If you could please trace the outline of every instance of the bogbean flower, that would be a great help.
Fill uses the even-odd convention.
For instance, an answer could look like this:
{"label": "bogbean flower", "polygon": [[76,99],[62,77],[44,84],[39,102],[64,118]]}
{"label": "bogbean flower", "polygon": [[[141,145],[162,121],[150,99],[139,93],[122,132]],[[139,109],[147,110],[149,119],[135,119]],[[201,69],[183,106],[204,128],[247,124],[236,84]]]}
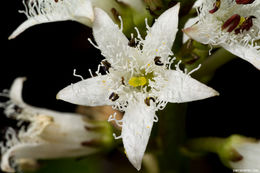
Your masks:
{"label": "bogbean flower", "polygon": [[109,121],[113,120],[122,127],[121,136],[117,137],[114,135],[116,139],[122,138],[126,154],[130,162],[139,170],[141,167],[142,160],[154,122],[159,121],[155,113],[158,110],[162,110],[168,102],[179,103],[203,99],[217,95],[216,91],[197,81],[191,78],[189,74],[183,72],[176,64],[176,70],[171,70],[172,58],[172,54],[171,48],[177,31],[178,21],[179,3],[163,13],[154,24],[151,28],[147,25],[147,35],[145,39],[142,39],[137,29],[137,38],[132,37],[130,42],[125,36],[119,28],[109,17],[104,11],[98,8],[94,8],[95,20],[93,26],[93,32],[95,40],[98,46],[94,45],[101,50],[102,54],[105,58],[101,63],[107,74],[102,76],[98,69],[95,77],[90,78],[68,86],[60,91],[57,95],[57,99],[61,99],[75,104],[93,106],[108,105],[112,105],[114,109],[117,109],[125,113],[122,120],[117,120],[115,115],[110,116]]}
{"label": "bogbean flower", "polygon": [[253,64],[256,68],[260,69],[260,47],[259,43],[260,37],[260,1],[256,0],[203,0],[202,6],[198,9],[199,13],[199,21],[194,25],[183,30],[185,33],[193,39],[204,44],[217,45],[221,46],[235,55]]}
{"label": "bogbean flower", "polygon": [[32,26],[39,24],[51,22],[63,21],[70,20],[75,21],[87,26],[91,27],[94,19],[93,8],[95,6],[104,9],[112,18],[120,9],[120,3],[128,6],[134,9],[139,12],[145,9],[144,3],[139,0],[120,0],[117,2],[114,0],[27,0],[22,0],[26,10],[20,11],[20,12],[25,14],[28,19],[24,22],[10,35],[9,39],[13,39],[25,30]]}
{"label": "bogbean flower", "polygon": [[15,172],[19,162],[24,160],[39,159],[49,159],[65,157],[76,157],[83,156],[97,152],[102,144],[111,139],[109,131],[109,127],[103,122],[99,122],[95,123],[78,114],[57,112],[45,109],[33,107],[23,102],[21,95],[24,78],[17,78],[12,85],[10,92],[5,92],[0,95],[11,99],[6,102],[1,102],[0,107],[4,108],[4,112],[8,118],[17,120],[17,125],[19,130],[9,127],[5,134],[5,140],[0,143],[1,153],[1,169],[6,172]]}

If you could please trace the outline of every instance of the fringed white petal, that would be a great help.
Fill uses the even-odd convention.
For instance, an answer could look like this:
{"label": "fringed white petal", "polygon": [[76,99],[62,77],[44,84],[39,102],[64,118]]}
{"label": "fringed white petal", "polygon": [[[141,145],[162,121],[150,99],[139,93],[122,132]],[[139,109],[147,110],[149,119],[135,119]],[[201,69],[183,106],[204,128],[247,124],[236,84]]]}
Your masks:
{"label": "fringed white petal", "polygon": [[259,48],[253,47],[249,46],[251,45],[245,46],[238,44],[231,44],[233,45],[225,44],[220,44],[222,47],[229,51],[233,54],[249,62],[253,65],[258,69],[260,70],[260,46],[259,44]]}
{"label": "fringed white petal", "polygon": [[180,5],[178,2],[178,4],[164,12],[157,20],[153,25],[148,31],[147,35],[143,43],[143,52],[147,54],[149,59],[149,60],[154,58],[156,56],[160,56],[163,58],[167,58],[171,54],[171,50],[176,34],[178,30],[178,17]]}
{"label": "fringed white petal", "polygon": [[86,147],[82,146],[79,144],[67,144],[65,140],[64,143],[57,143],[43,142],[37,143],[35,140],[35,143],[22,143],[10,148],[7,152],[2,155],[1,168],[3,171],[8,172],[15,172],[14,168],[16,163],[14,163],[20,159],[52,159],[56,158],[73,157],[78,157],[86,155],[91,154],[97,151],[97,149],[95,148]]}
{"label": "fringed white petal", "polygon": [[248,143],[242,144],[242,145],[235,148],[238,153],[243,156],[243,159],[239,161],[235,162],[230,162],[230,166],[235,169],[238,169],[245,170],[245,173],[248,172],[252,173],[255,172],[259,172],[260,170],[260,144],[259,142],[257,143]]}
{"label": "fringed white petal", "polygon": [[[101,9],[97,8],[94,9],[95,19],[93,25],[93,33],[95,40],[97,43],[98,47],[101,51],[103,55],[107,58],[110,63],[119,61],[123,61],[125,59],[121,59],[127,57],[129,47],[128,44],[128,40],[126,37],[119,28],[112,20],[108,15],[108,14]],[[118,53],[120,52],[121,54]]]}
{"label": "fringed white petal", "polygon": [[151,105],[151,107],[147,106],[144,102],[139,102],[141,103],[130,103],[127,108],[125,114],[123,118],[122,135],[123,142],[126,154],[129,160],[137,170],[140,170],[142,162],[142,160],[149,138],[153,124],[155,115],[155,111]]}
{"label": "fringed white petal", "polygon": [[56,2],[53,0],[32,0],[34,1],[29,1],[28,4],[25,4],[25,11],[22,12],[26,14],[26,16],[29,18],[19,26],[9,37],[9,39],[13,39],[25,30],[32,26],[39,24],[51,22],[70,20],[73,20],[81,23],[87,26],[91,26],[92,23],[94,19],[93,8],[90,0],[76,0],[72,1],[66,0],[59,0]]}
{"label": "fringed white petal", "polygon": [[159,97],[163,100],[174,103],[179,103],[192,101],[199,100],[219,95],[219,93],[213,89],[198,81],[192,78],[188,75],[180,71],[169,70],[167,76],[168,74],[168,82],[164,88],[163,88]]}
{"label": "fringed white petal", "polygon": [[63,100],[67,102],[80,105],[93,106],[110,105],[111,103],[109,100],[109,92],[107,88],[107,77],[108,76],[104,75],[103,76],[99,76],[87,79],[68,86],[61,90],[57,95],[57,99]]}

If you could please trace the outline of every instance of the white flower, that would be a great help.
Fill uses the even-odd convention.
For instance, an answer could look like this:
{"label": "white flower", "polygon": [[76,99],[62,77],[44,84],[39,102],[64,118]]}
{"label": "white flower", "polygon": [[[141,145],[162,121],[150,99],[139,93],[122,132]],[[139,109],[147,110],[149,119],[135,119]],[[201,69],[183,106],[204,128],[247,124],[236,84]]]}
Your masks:
{"label": "white flower", "polygon": [[19,162],[25,159],[48,159],[64,157],[77,157],[90,154],[98,151],[98,145],[104,140],[104,135],[100,132],[97,131],[104,128],[101,123],[94,124],[78,114],[68,113],[62,113],[30,106],[24,103],[21,97],[22,87],[24,78],[17,78],[14,82],[9,93],[3,93],[0,95],[11,99],[4,103],[0,103],[0,107],[4,108],[7,117],[18,121],[17,125],[20,129],[17,131],[10,127],[8,129],[5,135],[6,141],[0,143],[1,153],[1,169],[6,172],[15,172],[15,168]]}
{"label": "white flower", "polygon": [[243,0],[204,0],[199,10],[199,21],[192,26],[183,30],[185,33],[195,40],[204,44],[217,45],[221,46],[235,55],[253,64],[256,68],[260,69],[260,47],[259,43],[260,37],[260,1],[258,0],[253,1]]}
{"label": "white flower", "polygon": [[254,142],[244,142],[246,143],[234,145],[234,149],[242,156],[240,160],[236,161],[230,161],[229,163],[232,168],[233,168],[234,172],[253,173],[260,172],[260,143],[258,142],[252,143]]}
{"label": "white flower", "polygon": [[13,39],[25,30],[32,26],[39,24],[51,22],[70,20],[79,22],[87,26],[92,26],[94,18],[93,10],[93,6],[97,6],[105,10],[112,16],[113,16],[111,9],[114,8],[119,8],[117,3],[113,0],[27,0],[29,1],[22,0],[26,10],[20,12],[25,14],[28,19],[23,23],[10,35],[9,39]]}
{"label": "white flower", "polygon": [[147,25],[148,30],[145,40],[142,39],[137,29],[138,38],[133,38],[129,41],[118,27],[109,17],[104,11],[98,8],[94,8],[95,20],[93,26],[93,32],[95,40],[98,44],[97,48],[101,50],[102,54],[106,59],[102,61],[102,65],[107,71],[107,75],[101,75],[98,70],[96,73],[98,76],[78,82],[63,89],[57,94],[57,98],[76,104],[92,106],[109,105],[113,105],[114,108],[125,112],[124,116],[122,120],[116,120],[114,115],[109,118],[109,121],[114,120],[123,127],[121,135],[127,156],[131,163],[139,170],[141,167],[142,160],[154,122],[158,120],[155,111],[163,109],[168,102],[179,103],[207,98],[212,96],[219,95],[216,91],[193,79],[187,74],[182,72],[177,66],[177,70],[170,70],[172,53],[171,49],[177,31],[178,21],[179,3],[177,5],[164,12],[158,19],[150,29]]}

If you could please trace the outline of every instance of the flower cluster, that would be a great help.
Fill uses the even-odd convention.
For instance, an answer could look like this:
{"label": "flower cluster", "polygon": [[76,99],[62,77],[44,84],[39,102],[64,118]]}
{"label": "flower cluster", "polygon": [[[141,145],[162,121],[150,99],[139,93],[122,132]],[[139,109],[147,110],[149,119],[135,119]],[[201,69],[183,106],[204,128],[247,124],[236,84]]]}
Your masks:
{"label": "flower cluster", "polygon": [[[192,78],[191,74],[200,68],[200,65],[189,72],[180,68],[181,61],[176,61],[172,49],[178,29],[180,3],[166,10],[156,19],[151,28],[145,19],[146,37],[142,37],[139,31],[135,26],[136,34],[132,33],[129,39],[123,34],[123,22],[119,12],[125,11],[126,7],[139,14],[146,14],[145,3],[149,5],[150,13],[164,5],[161,1],[119,0],[28,0],[23,0],[25,10],[20,12],[25,14],[28,19],[17,28],[8,39],[14,38],[28,28],[34,25],[43,23],[68,20],[76,21],[93,28],[93,34],[96,44],[89,40],[92,45],[100,50],[105,59],[101,61],[97,71],[89,78],[68,86],[58,92],[57,98],[74,104],[86,106],[99,106],[108,105],[124,114],[122,120],[116,119],[116,113],[110,116],[108,121],[114,121],[122,130],[120,136],[112,135],[117,139],[122,138],[126,154],[129,160],[137,170],[141,169],[142,161],[154,123],[158,121],[156,112],[165,108],[168,102],[173,103],[180,103],[200,100],[219,95],[217,91]],[[21,96],[24,78],[17,78],[12,85],[10,92],[5,92],[0,95],[9,98],[8,102],[0,103],[0,107],[4,108],[5,115],[9,118],[15,119],[19,128],[18,132],[11,128],[7,130],[5,137],[6,141],[0,144],[2,156],[1,161],[1,169],[7,172],[15,172],[16,164],[23,159],[43,159],[65,157],[76,157],[93,153],[98,151],[99,147],[110,140],[110,128],[100,122],[91,122],[81,115],[69,113],[64,113],[33,107],[24,103]],[[182,30],[189,36],[200,43],[223,47],[232,53],[251,63],[260,70],[260,5],[259,0],[202,0],[197,2],[198,8],[198,22],[190,27]],[[238,154],[246,155],[242,164],[230,162],[233,167],[244,168],[244,163],[252,160],[251,148],[255,148],[260,144],[238,146],[235,150]],[[115,22],[121,23],[120,28]]]}

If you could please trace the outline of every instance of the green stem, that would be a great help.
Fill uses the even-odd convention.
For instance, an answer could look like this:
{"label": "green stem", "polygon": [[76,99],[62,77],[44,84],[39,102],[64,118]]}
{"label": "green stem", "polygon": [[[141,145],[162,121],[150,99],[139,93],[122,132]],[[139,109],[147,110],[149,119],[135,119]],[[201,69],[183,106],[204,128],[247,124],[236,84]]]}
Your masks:
{"label": "green stem", "polygon": [[201,81],[209,80],[208,78],[212,76],[217,69],[228,62],[235,58],[236,56],[230,53],[224,49],[222,48],[221,48],[218,50],[212,55],[205,60],[202,64],[200,69],[192,74],[193,77]]}
{"label": "green stem", "polygon": [[214,153],[218,153],[219,151],[225,143],[227,141],[223,138],[213,137],[207,137],[205,138],[198,138],[189,140],[186,146],[190,151],[195,152],[206,153],[210,152]]}

